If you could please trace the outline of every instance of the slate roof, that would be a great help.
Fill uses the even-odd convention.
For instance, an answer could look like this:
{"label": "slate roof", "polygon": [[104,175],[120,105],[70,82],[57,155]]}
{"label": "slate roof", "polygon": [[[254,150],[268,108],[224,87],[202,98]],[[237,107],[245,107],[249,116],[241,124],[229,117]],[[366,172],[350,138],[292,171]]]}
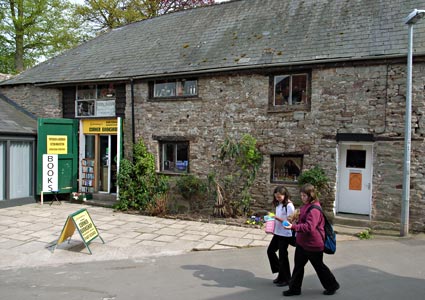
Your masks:
{"label": "slate roof", "polygon": [[0,136],[5,134],[10,135],[37,135],[37,121],[35,117],[12,101],[0,93]]}
{"label": "slate roof", "polygon": [[[421,0],[235,0],[211,6],[178,12],[131,24],[102,35],[39,65],[1,84],[80,82],[94,80],[112,80],[132,77],[139,78],[159,77],[172,74],[212,72],[237,69],[300,64],[315,62],[337,61],[367,59],[382,57],[406,56],[408,31],[403,19],[415,8],[425,8],[425,2]],[[415,24],[415,53],[425,54],[425,21]]]}

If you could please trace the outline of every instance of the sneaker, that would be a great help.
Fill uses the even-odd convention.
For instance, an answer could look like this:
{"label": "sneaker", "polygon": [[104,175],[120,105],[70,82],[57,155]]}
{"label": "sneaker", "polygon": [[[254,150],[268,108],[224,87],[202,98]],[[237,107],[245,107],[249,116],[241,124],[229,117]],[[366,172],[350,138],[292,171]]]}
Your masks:
{"label": "sneaker", "polygon": [[325,295],[334,295],[336,291],[340,288],[340,286],[338,283],[336,287],[337,288],[326,290],[322,293]]}
{"label": "sneaker", "polygon": [[285,291],[282,293],[284,297],[285,296],[291,296],[300,295],[301,293],[301,291],[295,291],[290,289],[286,291]]}

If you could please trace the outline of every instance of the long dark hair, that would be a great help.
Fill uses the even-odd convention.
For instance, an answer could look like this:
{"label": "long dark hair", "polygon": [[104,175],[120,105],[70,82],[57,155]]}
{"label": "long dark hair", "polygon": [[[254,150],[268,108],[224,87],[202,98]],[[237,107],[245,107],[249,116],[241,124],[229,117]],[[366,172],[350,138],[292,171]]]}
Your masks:
{"label": "long dark hair", "polygon": [[304,193],[308,196],[309,202],[309,203],[313,203],[314,202],[319,201],[315,187],[311,184],[307,183],[301,187],[300,192]]}
{"label": "long dark hair", "polygon": [[283,205],[286,205],[288,202],[290,198],[290,196],[289,192],[286,188],[286,187],[283,186],[279,186],[275,188],[273,194],[273,199],[272,203],[275,207],[279,205],[279,201],[275,199],[275,194],[278,193],[282,195],[284,195],[284,200]]}

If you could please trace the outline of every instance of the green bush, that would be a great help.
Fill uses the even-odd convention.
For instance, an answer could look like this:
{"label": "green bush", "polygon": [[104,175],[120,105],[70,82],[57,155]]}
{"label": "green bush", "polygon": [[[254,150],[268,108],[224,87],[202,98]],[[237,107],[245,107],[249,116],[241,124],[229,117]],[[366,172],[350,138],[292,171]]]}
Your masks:
{"label": "green bush", "polygon": [[299,186],[301,186],[307,183],[311,184],[315,187],[319,194],[326,191],[328,187],[329,180],[327,176],[326,175],[324,170],[318,166],[314,166],[312,169],[306,170],[302,172],[298,178],[298,182]]}
{"label": "green bush", "polygon": [[143,140],[140,140],[134,147],[133,155],[134,159],[134,163],[124,158],[120,162],[120,167],[117,180],[119,188],[119,202],[113,207],[120,210],[136,209],[139,210],[145,210],[149,204],[152,204],[159,195],[165,194],[169,190],[168,179],[164,176],[156,174],[155,169],[155,161],[153,155],[148,152]]}
{"label": "green bush", "polygon": [[179,192],[182,196],[184,198],[187,200],[191,200],[192,199],[197,195],[199,195],[207,191],[206,185],[202,180],[194,175],[191,174],[179,177],[176,181],[176,185]]}

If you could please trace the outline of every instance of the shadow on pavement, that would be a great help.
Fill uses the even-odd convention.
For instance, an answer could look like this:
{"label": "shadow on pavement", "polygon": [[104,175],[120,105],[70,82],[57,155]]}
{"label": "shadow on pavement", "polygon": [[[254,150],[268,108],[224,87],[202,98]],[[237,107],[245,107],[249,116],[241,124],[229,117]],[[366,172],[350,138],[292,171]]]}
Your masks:
{"label": "shadow on pavement", "polygon": [[[334,274],[341,285],[341,289],[336,294],[332,296],[332,299],[356,300],[361,299],[384,299],[388,300],[413,299],[419,299],[424,292],[425,280],[423,279],[399,276],[376,269],[361,265],[350,265],[340,269],[333,270]],[[255,277],[253,273],[244,270],[232,269],[223,269],[207,266],[209,265],[185,265],[181,267],[186,270],[194,270],[193,276],[213,283],[203,284],[203,286],[227,288],[238,287],[244,287],[249,289],[248,291],[229,293],[223,296],[207,298],[211,300],[264,299],[286,299],[286,297],[282,297],[282,291],[287,290],[287,287],[281,288],[274,286],[269,279]],[[322,295],[323,289],[316,275],[310,274],[305,276],[302,291],[302,295],[296,297],[296,299],[322,299],[326,296]]]}
{"label": "shadow on pavement", "polygon": [[206,281],[211,281],[216,282],[211,284],[204,284],[202,286],[231,288],[232,287],[250,287],[250,283],[254,281],[261,280],[266,280],[261,278],[257,278],[253,273],[248,271],[235,269],[224,269],[213,267],[206,265],[184,265],[181,269],[190,270],[194,270],[193,276]]}

